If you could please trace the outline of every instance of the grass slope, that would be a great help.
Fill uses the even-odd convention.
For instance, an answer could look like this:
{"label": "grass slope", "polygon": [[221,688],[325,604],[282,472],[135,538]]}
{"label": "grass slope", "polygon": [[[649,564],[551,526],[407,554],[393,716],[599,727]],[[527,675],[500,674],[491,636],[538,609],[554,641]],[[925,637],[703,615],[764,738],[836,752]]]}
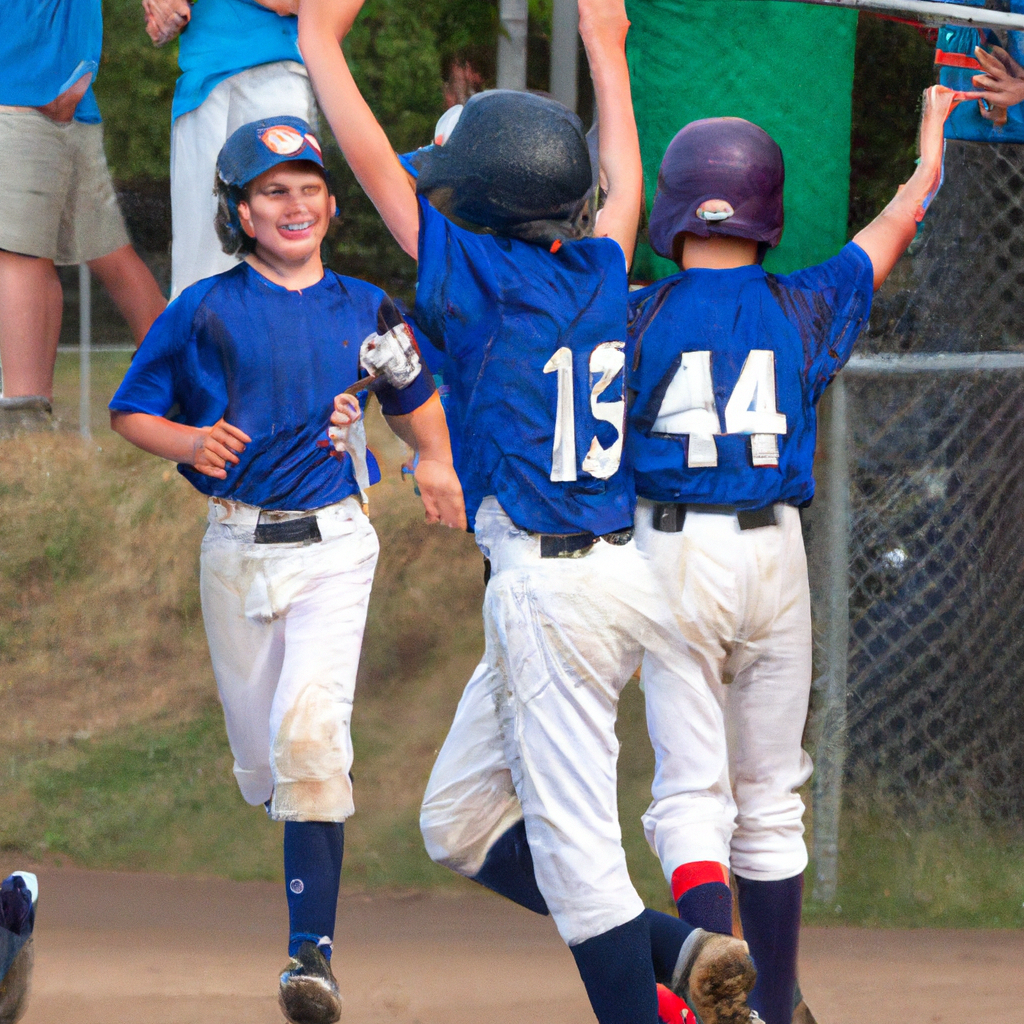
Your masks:
{"label": "grass slope", "polygon": [[[89,867],[213,874],[239,879],[281,879],[279,826],[243,803],[236,789],[199,614],[197,572],[205,503],[167,464],[133,450],[103,426],[105,402],[125,369],[126,354],[94,356],[94,437],[89,443],[66,431],[5,442],[0,451],[0,844],[5,860],[63,861]],[[386,477],[372,492],[371,514],[383,542],[364,645],[353,725],[357,811],[347,827],[345,879],[348,887],[427,887],[468,884],[430,863],[422,849],[417,826],[418,801],[464,684],[482,651],[480,557],[470,537],[423,526],[417,498],[397,479],[402,450],[376,417],[368,425]],[[839,895],[832,906],[807,903],[806,918],[816,923],[1010,927],[1024,926],[1024,832],[970,819],[917,828],[871,805],[850,807],[842,827]],[[644,841],[639,819],[649,800],[653,757],[646,734],[642,693],[630,683],[619,707],[619,787],[623,840],[635,884],[649,906],[671,909],[660,868]],[[56,409],[67,427],[77,428],[77,368],[72,357],[60,357]]]}

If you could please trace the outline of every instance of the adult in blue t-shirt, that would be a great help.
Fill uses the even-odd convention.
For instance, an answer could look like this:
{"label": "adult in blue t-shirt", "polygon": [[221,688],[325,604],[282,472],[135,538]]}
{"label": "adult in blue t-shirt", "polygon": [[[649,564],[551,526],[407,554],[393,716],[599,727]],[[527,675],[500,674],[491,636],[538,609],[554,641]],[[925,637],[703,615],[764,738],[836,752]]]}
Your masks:
{"label": "adult in blue t-shirt", "polygon": [[243,124],[278,114],[299,118],[316,127],[315,103],[297,45],[297,0],[204,0],[193,4],[185,0],[146,0],[147,29],[158,46],[180,35],[178,58],[181,74],[176,84],[172,108],[171,161],[172,245],[171,298],[198,280],[231,269],[236,259],[223,253],[212,226],[217,207],[211,192],[218,152],[230,135]]}
{"label": "adult in blue t-shirt", "polygon": [[100,0],[12,0],[5,4],[0,39],[0,151],[3,155],[3,179],[0,185],[0,363],[5,398],[36,396],[35,408],[42,417],[48,412],[62,313],[62,291],[54,265],[87,263],[109,290],[139,343],[165,304],[155,280],[129,244],[106,163],[100,114],[92,89],[101,57],[102,19]]}

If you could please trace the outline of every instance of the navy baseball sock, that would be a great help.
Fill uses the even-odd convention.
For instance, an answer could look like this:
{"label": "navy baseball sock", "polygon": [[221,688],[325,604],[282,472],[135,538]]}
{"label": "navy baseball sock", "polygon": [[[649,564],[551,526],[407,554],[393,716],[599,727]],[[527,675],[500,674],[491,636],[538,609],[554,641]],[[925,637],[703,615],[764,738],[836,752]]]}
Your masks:
{"label": "navy baseball sock", "polygon": [[599,1024],[658,1024],[658,1003],[651,951],[651,940],[647,911],[632,920],[570,948],[574,956],[594,1012]]}
{"label": "navy baseball sock", "polygon": [[694,929],[688,922],[654,910],[646,909],[643,915],[647,921],[650,937],[651,957],[656,981],[666,986],[670,984],[679,956],[680,951],[685,940]]}
{"label": "navy baseball sock", "polygon": [[[333,940],[343,855],[344,824],[335,822],[287,822],[284,827],[284,866],[289,915],[289,956],[294,956],[304,940],[319,943],[323,937]],[[321,952],[330,960],[332,950],[330,944],[320,945]]]}
{"label": "navy baseball sock", "polygon": [[756,1010],[767,1024],[791,1024],[794,1001],[803,882],[802,875],[776,881],[756,881],[737,876],[740,914],[745,938],[757,970],[757,983],[748,998],[749,1005]]}
{"label": "navy baseball sock", "polygon": [[708,931],[731,935],[733,930],[732,921],[732,895],[728,880],[728,869],[721,863],[708,861],[683,864],[674,871],[672,877],[672,892],[680,918],[692,925]]}
{"label": "navy baseball sock", "polygon": [[538,914],[547,915],[549,910],[536,882],[532,857],[525,830],[525,822],[521,819],[507,830],[491,847],[480,870],[472,880]]}

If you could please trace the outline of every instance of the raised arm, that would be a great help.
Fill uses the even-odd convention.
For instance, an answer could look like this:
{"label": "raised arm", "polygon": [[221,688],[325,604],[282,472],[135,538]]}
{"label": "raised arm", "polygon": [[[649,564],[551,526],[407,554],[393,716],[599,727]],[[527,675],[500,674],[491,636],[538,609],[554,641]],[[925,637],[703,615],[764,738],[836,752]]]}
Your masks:
{"label": "raised arm", "polygon": [[633,112],[628,68],[625,55],[625,40],[629,25],[623,0],[579,0],[580,31],[588,56],[598,110],[600,171],[607,190],[607,198],[599,214],[595,231],[595,235],[613,238],[621,245],[629,265],[633,256],[643,194],[643,178],[638,136]]}
{"label": "raised arm", "polygon": [[923,219],[925,211],[941,182],[943,153],[943,126],[950,112],[962,99],[976,98],[976,94],[958,93],[942,86],[933,86],[924,91],[922,119],[919,138],[920,159],[914,173],[906,183],[899,187],[897,194],[876,218],[852,239],[870,256],[874,272],[874,288],[878,289],[915,236],[918,223]]}
{"label": "raised arm", "polygon": [[423,405],[407,415],[385,417],[395,434],[420,454],[415,476],[422,498],[428,522],[440,522],[447,526],[466,529],[467,523],[462,489],[453,466],[448,427],[438,394],[434,393]]}
{"label": "raised arm", "polygon": [[402,249],[415,259],[418,251],[419,214],[414,185],[402,167],[386,135],[359,91],[340,47],[362,6],[362,0],[301,0],[299,11],[299,45],[317,97],[349,166]]}

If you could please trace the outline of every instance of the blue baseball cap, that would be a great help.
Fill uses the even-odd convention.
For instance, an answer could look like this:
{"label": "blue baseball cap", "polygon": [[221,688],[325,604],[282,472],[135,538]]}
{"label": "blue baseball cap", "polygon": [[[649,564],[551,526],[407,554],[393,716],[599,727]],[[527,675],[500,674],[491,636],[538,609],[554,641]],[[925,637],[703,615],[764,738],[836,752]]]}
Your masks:
{"label": "blue baseball cap", "polygon": [[220,150],[217,161],[217,175],[227,185],[244,186],[269,169],[281,163],[304,160],[324,168],[321,146],[309,125],[300,118],[282,115],[251,122],[242,126],[231,135]]}

